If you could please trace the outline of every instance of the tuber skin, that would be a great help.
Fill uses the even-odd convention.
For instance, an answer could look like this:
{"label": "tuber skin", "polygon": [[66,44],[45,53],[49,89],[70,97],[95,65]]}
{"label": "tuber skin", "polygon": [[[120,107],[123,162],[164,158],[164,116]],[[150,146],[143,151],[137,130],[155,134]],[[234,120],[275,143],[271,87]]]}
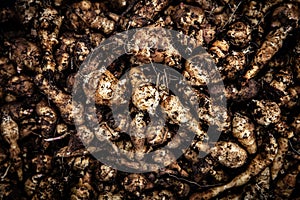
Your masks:
{"label": "tuber skin", "polygon": [[25,69],[37,72],[41,72],[40,63],[41,65],[40,57],[41,59],[41,50],[39,46],[38,46],[34,43],[23,38],[18,38],[11,42],[6,42],[6,45],[10,47],[10,60],[12,60],[17,66],[17,72],[20,73]]}
{"label": "tuber skin", "polygon": [[164,10],[166,7],[170,2],[170,0],[154,0],[152,1],[146,1],[145,3],[141,2],[137,2],[133,8],[133,13],[130,17],[128,20],[128,18],[122,19],[120,20],[122,28],[127,30],[130,27],[139,28],[137,27],[142,27],[146,25],[150,24],[150,22],[158,16],[159,12]]}
{"label": "tuber skin", "polygon": [[253,109],[252,113],[257,123],[264,126],[268,126],[272,124],[275,124],[280,121],[281,110],[278,104],[275,102],[268,100],[252,100],[254,109]]}
{"label": "tuber skin", "polygon": [[20,149],[18,144],[19,136],[19,129],[18,125],[12,118],[9,114],[3,112],[0,127],[1,135],[5,142],[6,141],[9,145],[9,155],[10,157],[13,161],[13,169],[17,174],[19,181],[23,181],[22,159],[20,153]]}
{"label": "tuber skin", "polygon": [[271,25],[276,29],[269,32],[261,46],[255,55],[253,60],[250,65],[250,68],[245,72],[244,76],[245,82],[246,82],[255,77],[279,50],[282,46],[284,42],[288,37],[291,31],[298,27],[300,13],[298,8],[292,4],[284,4],[283,6],[279,7],[274,11],[273,10],[273,15],[274,19]]}
{"label": "tuber skin", "polygon": [[293,169],[289,170],[289,172],[278,181],[275,187],[275,188],[276,200],[283,199],[288,199],[291,195],[296,185],[297,179],[298,174],[299,176],[300,170],[300,165],[295,165],[297,166]]}
{"label": "tuber skin", "polygon": [[278,147],[276,140],[273,135],[269,134],[268,133],[269,140],[266,144],[263,151],[255,156],[245,171],[238,175],[232,180],[228,183],[224,185],[211,188],[204,192],[195,193],[191,195],[190,200],[209,199],[210,199],[231,188],[241,186],[245,184],[252,178],[258,174],[268,166],[271,164],[275,157],[277,153]]}
{"label": "tuber skin", "polygon": [[142,191],[149,189],[153,187],[153,184],[147,180],[147,179],[144,175],[138,174],[131,174],[127,176],[126,176],[123,181],[122,184],[125,190],[132,192],[134,192],[136,196],[140,196]]}
{"label": "tuber skin", "polygon": [[85,0],[79,2],[73,3],[69,9],[66,14],[71,28],[76,31],[84,30],[88,30],[88,28],[99,30],[105,34],[110,34],[115,30],[116,26],[116,22],[110,19],[105,16],[105,6],[101,3],[95,2],[97,3],[92,3],[89,1]]}
{"label": "tuber skin", "polygon": [[72,124],[74,119],[74,115],[72,101],[72,96],[60,90],[41,74],[37,74],[35,78],[35,83],[39,88],[47,97],[48,99],[54,103],[59,110],[62,118],[68,124]]}
{"label": "tuber skin", "polygon": [[232,133],[235,138],[237,138],[240,143],[245,147],[249,154],[253,154],[256,153],[257,149],[256,139],[255,132],[255,127],[253,123],[250,118],[246,116],[239,113],[235,113],[232,122]]}
{"label": "tuber skin", "polygon": [[271,168],[267,167],[259,174],[257,176],[254,183],[250,183],[244,187],[244,194],[242,195],[244,199],[251,199],[255,198],[260,199],[266,199],[269,197],[270,187],[270,183],[271,179],[270,174],[270,169]]}
{"label": "tuber skin", "polygon": [[39,19],[35,24],[37,31],[39,39],[40,39],[43,51],[43,64],[42,71],[45,72],[49,71],[54,72],[58,69],[57,68],[53,55],[53,50],[54,46],[58,44],[58,40],[57,39],[59,32],[60,28],[62,24],[63,17],[59,15],[58,11],[57,10],[53,8],[48,7],[44,9],[43,10]]}
{"label": "tuber skin", "polygon": [[15,94],[19,96],[31,97],[35,91],[36,87],[35,89],[34,83],[31,80],[31,78],[25,75],[21,75],[17,76],[14,76],[8,81],[8,85],[6,89],[7,91]]}
{"label": "tuber skin", "polygon": [[51,176],[44,176],[40,181],[38,184],[34,194],[32,198],[33,199],[37,200],[38,199],[57,199],[61,198],[62,190],[64,189],[63,184],[63,182],[58,179]]}
{"label": "tuber skin", "polygon": [[38,123],[40,124],[41,132],[42,137],[47,138],[51,137],[55,128],[57,121],[58,116],[57,115],[56,111],[50,106],[48,104],[45,100],[43,100],[36,105],[36,112],[39,117]]}
{"label": "tuber skin", "polygon": [[30,197],[34,195],[36,190],[37,190],[39,184],[41,180],[44,176],[43,174],[36,174],[31,177],[30,177],[26,180],[24,184],[25,188],[24,189],[27,195],[28,196]]}
{"label": "tuber skin", "polygon": [[210,151],[210,155],[216,160],[223,165],[230,168],[236,168],[240,167],[245,164],[247,157],[247,153],[245,150],[235,143],[231,142],[224,142],[220,141],[215,144],[215,145]]}
{"label": "tuber skin", "polygon": [[71,189],[71,195],[70,199],[73,200],[74,200],[93,199],[95,194],[94,195],[95,191],[93,187],[92,187],[90,183],[91,181],[91,174],[87,173],[85,173],[83,177],[79,179],[78,184],[72,188]]}
{"label": "tuber skin", "polygon": [[[186,4],[182,2],[180,4],[176,6],[172,9],[170,9],[170,16],[172,21],[175,25],[177,30],[195,39],[197,45],[206,45],[215,39],[216,30],[217,28],[216,26],[209,23],[207,17],[209,17],[205,14],[205,10],[202,8],[198,6],[194,6]],[[219,21],[218,23],[223,23]]]}
{"label": "tuber skin", "polygon": [[227,31],[227,35],[229,38],[230,43],[235,46],[244,47],[251,41],[251,29],[249,25],[245,23],[239,21],[234,23],[229,27],[229,30]]}
{"label": "tuber skin", "polygon": [[254,58],[253,62],[251,65],[250,69],[247,70],[244,76],[244,77],[246,81],[251,79],[255,77],[258,73],[267,63],[278,51],[282,46],[283,45],[283,41],[287,38],[288,34],[292,29],[291,27],[282,27],[278,29],[269,33],[261,47],[258,51]]}
{"label": "tuber skin", "polygon": [[288,138],[281,137],[277,139],[278,145],[278,151],[274,159],[274,161],[271,166],[271,176],[272,180],[275,180],[278,175],[278,174],[281,169],[282,168],[286,153],[287,153],[288,149]]}

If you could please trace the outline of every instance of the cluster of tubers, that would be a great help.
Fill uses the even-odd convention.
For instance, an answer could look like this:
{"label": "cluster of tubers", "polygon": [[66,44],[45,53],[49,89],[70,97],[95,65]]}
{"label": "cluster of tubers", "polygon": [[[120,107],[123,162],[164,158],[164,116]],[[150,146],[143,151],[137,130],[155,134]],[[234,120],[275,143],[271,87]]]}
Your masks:
{"label": "cluster of tubers", "polygon": [[[4,0],[0,5],[0,199],[70,199],[74,200],[93,199],[192,199],[300,199],[300,174],[300,51],[299,0],[236,1],[232,0],[140,0],[100,0],[55,0],[51,1],[35,0]],[[141,34],[137,37],[144,48],[137,48],[113,61],[99,77],[95,94],[89,94],[92,83],[86,80],[82,85],[82,94],[94,99],[95,105],[91,108],[85,108],[71,100],[77,73],[89,54],[104,40],[120,32],[142,27],[153,28],[158,27],[176,31],[195,39],[194,47],[202,45],[206,53],[191,56],[188,61],[179,52],[189,53],[190,49],[177,49],[170,39],[161,35],[160,45],[164,45],[164,50],[151,44],[152,35]],[[166,167],[143,173],[129,173],[114,168],[93,157],[93,152],[103,153],[108,152],[126,153],[128,157],[118,160],[120,165],[135,169],[145,169],[145,154],[155,152],[151,160]],[[183,76],[190,87],[179,89],[183,97],[178,97],[168,86],[180,79],[162,72],[155,77],[141,66],[146,64],[155,68],[155,63],[165,65]],[[224,97],[227,101],[226,108],[213,104],[210,93],[219,94],[217,89],[208,92],[207,83],[214,85],[224,84]],[[191,133],[195,135],[186,149],[181,151],[178,160],[174,153]],[[211,142],[207,133],[209,125],[221,133],[218,141]],[[216,76],[217,72],[194,66],[201,59],[208,65],[215,65],[221,77]],[[111,107],[126,108],[124,112],[114,116]],[[186,102],[197,106],[193,115]],[[158,83],[149,82],[156,77]],[[91,126],[98,122],[98,129]],[[169,149],[161,149],[168,144]],[[129,160],[139,161],[134,163]]]}

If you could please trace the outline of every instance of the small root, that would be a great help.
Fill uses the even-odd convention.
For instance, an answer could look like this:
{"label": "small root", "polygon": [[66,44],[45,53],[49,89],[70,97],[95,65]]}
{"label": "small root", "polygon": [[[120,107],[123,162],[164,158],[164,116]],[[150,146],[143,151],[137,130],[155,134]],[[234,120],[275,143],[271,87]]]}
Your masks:
{"label": "small root", "polygon": [[66,133],[62,135],[57,137],[52,138],[48,138],[44,139],[44,141],[49,142],[53,141],[60,140],[68,136],[69,134],[70,136],[70,133]]}
{"label": "small root", "polygon": [[8,167],[6,169],[4,173],[1,177],[1,181],[2,180],[6,177],[11,166],[11,162]]}
{"label": "small root", "polygon": [[289,140],[289,144],[293,152],[294,152],[299,155],[300,155],[300,152],[296,150],[293,146],[292,142]]}

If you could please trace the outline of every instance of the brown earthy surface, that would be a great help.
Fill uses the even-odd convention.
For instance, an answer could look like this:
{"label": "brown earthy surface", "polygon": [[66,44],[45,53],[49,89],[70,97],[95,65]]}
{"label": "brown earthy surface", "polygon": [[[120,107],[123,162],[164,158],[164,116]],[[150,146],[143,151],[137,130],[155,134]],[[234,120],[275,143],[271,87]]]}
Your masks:
{"label": "brown earthy surface", "polygon": [[[240,199],[300,199],[300,53],[299,0],[240,1],[232,0],[188,0],[184,1],[166,0],[128,0],[82,1],[60,0],[5,0],[0,2],[0,199],[70,199],[74,200],[93,199]],[[184,59],[172,48],[162,51],[145,43],[146,48],[124,55],[110,65],[100,78],[96,94],[88,94],[89,82],[82,86],[83,94],[95,97],[97,119],[91,119],[90,110],[84,110],[88,114],[76,123],[80,125],[75,128],[74,117],[84,111],[80,106],[74,113],[72,107],[72,90],[76,72],[89,53],[105,39],[119,32],[140,27],[160,27],[181,32],[195,39],[197,44],[203,46],[215,62],[224,83],[228,109],[212,105],[206,85],[207,71],[198,72],[193,63]],[[101,152],[111,151],[100,143],[107,140],[123,151],[127,151],[135,158],[142,159],[144,153],[157,150],[169,143],[172,149],[178,148],[180,141],[192,132],[196,135],[189,147],[176,162],[171,163],[164,169],[146,173],[126,173],[110,167],[98,161],[89,153],[96,149]],[[187,95],[183,99],[199,104],[197,111],[198,121],[187,113],[180,99],[163,84],[156,85],[144,83],[147,73],[134,67],[147,63],[161,63],[176,70],[183,75],[191,86],[192,91],[185,90],[180,92]],[[131,120],[122,115],[119,123],[114,120],[109,106],[123,104],[123,96],[112,97],[119,79],[125,72],[129,72],[129,82],[132,96],[129,109]],[[209,124],[213,124],[222,134],[212,149],[205,143]],[[159,105],[168,121],[164,124],[156,121],[143,137],[151,116]],[[173,159],[163,152],[153,158],[153,162],[160,163]],[[100,124],[98,132],[91,131],[88,124],[93,120]],[[206,60],[205,53],[192,57],[191,61],[202,57]],[[206,157],[200,158],[198,154],[211,151]],[[128,160],[121,160],[123,165],[130,167]],[[223,118],[223,122],[218,120],[213,111]],[[128,135],[124,130],[134,131],[135,135]],[[148,35],[141,35],[141,40],[147,40]],[[196,94],[195,98],[189,96],[190,92]],[[178,131],[179,124],[185,125]],[[221,80],[213,80],[214,85]]]}

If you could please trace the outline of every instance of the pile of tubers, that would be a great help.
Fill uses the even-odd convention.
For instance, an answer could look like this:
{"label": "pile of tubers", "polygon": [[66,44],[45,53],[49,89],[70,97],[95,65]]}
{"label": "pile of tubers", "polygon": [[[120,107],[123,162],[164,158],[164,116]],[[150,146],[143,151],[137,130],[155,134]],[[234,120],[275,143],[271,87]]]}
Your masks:
{"label": "pile of tubers", "polygon": [[[263,1],[243,0],[106,0],[102,1],[92,0],[5,0],[0,2],[0,199],[8,200],[17,199],[69,199],[74,200],[93,199],[192,199],[300,199],[300,194],[300,40],[300,0],[269,0]],[[110,64],[99,79],[95,95],[84,91],[91,84],[87,82],[82,86],[83,94],[95,98],[95,108],[88,110],[72,103],[72,92],[77,73],[89,54],[106,39],[120,32],[142,27],[153,28],[159,27],[180,32],[194,39],[197,46],[203,47],[220,72],[221,80],[215,80],[215,84],[223,82],[227,108],[213,107],[206,85],[206,73],[196,68],[170,47],[163,51],[152,46],[125,54]],[[110,151],[114,148],[128,152],[129,158],[142,160],[145,153],[156,151],[153,162],[164,163],[166,167],[143,173],[131,173],[116,169],[98,160],[92,155],[93,151]],[[191,91],[180,91],[187,96],[179,99],[168,87],[166,76],[159,77],[165,84],[146,83],[149,75],[138,66],[158,63],[176,70],[189,83]],[[129,108],[115,120],[111,107],[128,101],[120,95],[115,100],[112,95],[125,72],[128,74],[128,83],[121,83],[121,87],[130,86]],[[161,148],[169,143],[170,150],[176,150],[189,134],[196,135],[189,146],[175,162],[167,163],[174,158]],[[206,131],[211,123],[222,133],[217,141],[211,143],[207,140]],[[188,114],[184,100],[197,104],[196,117]],[[120,164],[127,167],[143,168],[143,161],[134,167],[127,159],[120,159]],[[158,106],[162,111],[157,121],[151,121],[151,116],[155,116]],[[88,113],[80,120],[75,122],[81,126],[75,126],[74,118],[84,112]],[[99,130],[91,130],[88,122],[99,123]],[[213,110],[225,120],[217,121]],[[148,41],[147,35],[141,35],[141,40]],[[96,119],[91,117],[90,112],[96,112]],[[109,140],[111,146],[101,145]],[[126,134],[130,130],[134,135]],[[208,154],[201,158],[201,153]],[[190,97],[189,92],[196,96]]]}

